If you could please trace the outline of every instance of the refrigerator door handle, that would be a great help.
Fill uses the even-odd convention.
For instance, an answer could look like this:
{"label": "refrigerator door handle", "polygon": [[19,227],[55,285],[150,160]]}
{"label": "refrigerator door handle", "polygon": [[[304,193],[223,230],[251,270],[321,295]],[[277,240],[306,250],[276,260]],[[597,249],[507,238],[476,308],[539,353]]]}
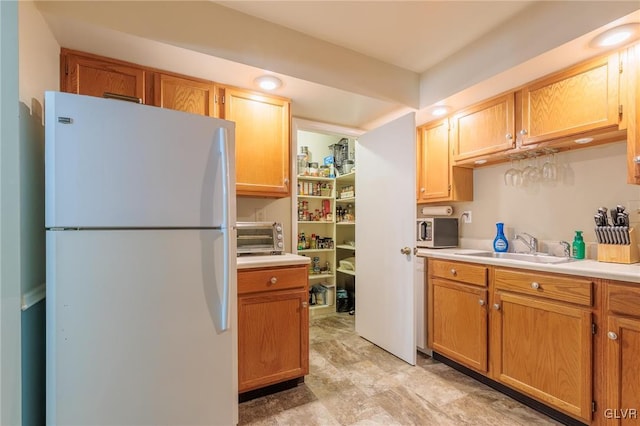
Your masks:
{"label": "refrigerator door handle", "polygon": [[227,129],[222,126],[219,130],[219,135],[218,139],[220,144],[221,166],[223,199],[223,231],[225,235],[224,240],[224,252],[223,293],[221,315],[221,331],[225,331],[229,330],[230,316],[230,250],[230,241],[231,237],[230,233],[229,190],[229,169],[228,140]]}

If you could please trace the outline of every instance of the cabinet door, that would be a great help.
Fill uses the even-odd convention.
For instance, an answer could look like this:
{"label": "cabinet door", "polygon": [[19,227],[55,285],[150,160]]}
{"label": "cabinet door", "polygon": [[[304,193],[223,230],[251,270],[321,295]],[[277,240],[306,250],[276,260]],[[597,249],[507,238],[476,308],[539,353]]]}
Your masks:
{"label": "cabinet door", "polygon": [[450,161],[448,120],[443,120],[435,123],[426,125],[419,128],[417,153],[419,161],[418,166],[418,202],[430,200],[436,198],[448,198],[450,190]]}
{"label": "cabinet door", "polygon": [[243,392],[306,375],[309,371],[308,348],[308,292],[304,290],[256,293],[250,296],[240,296],[238,300],[238,369],[239,392]]}
{"label": "cabinet door", "polygon": [[515,140],[514,135],[515,126],[514,121],[515,115],[514,111],[515,99],[515,93],[511,93],[495,98],[456,113],[452,119],[452,131],[453,157],[454,161],[464,160],[499,152],[513,148]]}
{"label": "cabinet door", "polygon": [[266,96],[231,88],[225,88],[225,104],[224,119],[236,122],[236,187],[237,195],[243,195],[281,197],[290,196],[290,121],[289,102],[283,99]]}
{"label": "cabinet door", "polygon": [[160,73],[156,73],[154,84],[154,104],[161,107],[213,117],[218,116],[215,101],[216,87],[212,82],[201,81],[197,80],[178,77]]}
{"label": "cabinet door", "polygon": [[617,127],[619,121],[618,104],[618,88],[619,70],[618,53],[610,56],[593,60],[567,70],[554,76],[529,85],[522,90],[522,131],[526,133],[522,141],[524,145],[555,139],[603,128]]}
{"label": "cabinet door", "polygon": [[430,323],[428,335],[432,349],[464,365],[481,372],[487,372],[488,335],[486,302],[488,290],[431,277],[430,281],[429,314]]}
{"label": "cabinet door", "polygon": [[592,415],[592,354],[593,350],[592,315],[589,310],[561,304],[544,301],[531,297],[502,293],[494,300],[492,337],[498,340],[492,347],[492,366],[497,380],[515,389],[540,400],[564,412],[589,423]]}
{"label": "cabinet door", "polygon": [[607,390],[606,394],[608,399],[603,415],[617,425],[637,425],[640,419],[640,320],[615,316],[608,316],[607,340],[605,354],[605,378],[607,385]]}
{"label": "cabinet door", "polygon": [[449,120],[444,120],[425,125],[418,128],[417,142],[417,166],[416,170],[417,184],[417,203],[424,203],[446,201],[473,201],[473,168],[451,167],[451,156],[449,140]]}
{"label": "cabinet door", "polygon": [[627,183],[640,185],[640,81],[640,43],[629,48],[627,52],[627,67],[625,73],[626,91],[620,94],[626,93],[625,114],[627,118]]}
{"label": "cabinet door", "polygon": [[65,92],[101,97],[112,94],[138,99],[145,104],[145,96],[144,83],[145,73],[143,69],[116,62],[112,62],[91,57],[87,57],[69,53],[62,53],[62,59],[64,66],[64,72],[61,76],[61,89]]}

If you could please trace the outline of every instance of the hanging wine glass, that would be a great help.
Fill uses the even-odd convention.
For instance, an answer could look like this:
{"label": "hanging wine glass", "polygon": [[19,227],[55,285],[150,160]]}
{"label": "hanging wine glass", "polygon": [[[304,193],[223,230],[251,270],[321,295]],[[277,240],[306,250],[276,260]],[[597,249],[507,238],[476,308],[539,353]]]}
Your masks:
{"label": "hanging wine glass", "polygon": [[522,158],[519,156],[511,156],[511,167],[505,171],[504,176],[504,181],[506,186],[512,186],[517,187],[522,185],[522,172],[514,163],[517,159],[518,161]]}
{"label": "hanging wine glass", "polygon": [[543,181],[548,182],[553,182],[557,180],[557,166],[555,160],[555,154],[556,150],[552,149],[547,149],[547,157],[545,162],[542,167],[542,177]]}

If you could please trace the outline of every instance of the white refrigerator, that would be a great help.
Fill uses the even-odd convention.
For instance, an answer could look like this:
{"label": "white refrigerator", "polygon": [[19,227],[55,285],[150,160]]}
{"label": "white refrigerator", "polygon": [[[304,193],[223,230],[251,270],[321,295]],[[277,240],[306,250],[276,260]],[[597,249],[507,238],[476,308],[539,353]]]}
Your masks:
{"label": "white refrigerator", "polygon": [[234,122],[121,101],[48,91],[45,95],[45,125],[46,331],[46,412],[48,425],[228,425],[237,423],[237,338],[235,217]]}

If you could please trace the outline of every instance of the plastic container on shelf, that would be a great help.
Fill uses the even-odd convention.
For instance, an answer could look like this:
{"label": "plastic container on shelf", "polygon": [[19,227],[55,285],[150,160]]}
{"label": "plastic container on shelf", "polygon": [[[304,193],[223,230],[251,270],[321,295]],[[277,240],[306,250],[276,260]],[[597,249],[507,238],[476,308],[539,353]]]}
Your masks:
{"label": "plastic container on shelf", "polygon": [[504,223],[499,222],[495,224],[497,228],[497,233],[495,238],[493,242],[493,247],[495,252],[507,252],[509,244],[504,234]]}

